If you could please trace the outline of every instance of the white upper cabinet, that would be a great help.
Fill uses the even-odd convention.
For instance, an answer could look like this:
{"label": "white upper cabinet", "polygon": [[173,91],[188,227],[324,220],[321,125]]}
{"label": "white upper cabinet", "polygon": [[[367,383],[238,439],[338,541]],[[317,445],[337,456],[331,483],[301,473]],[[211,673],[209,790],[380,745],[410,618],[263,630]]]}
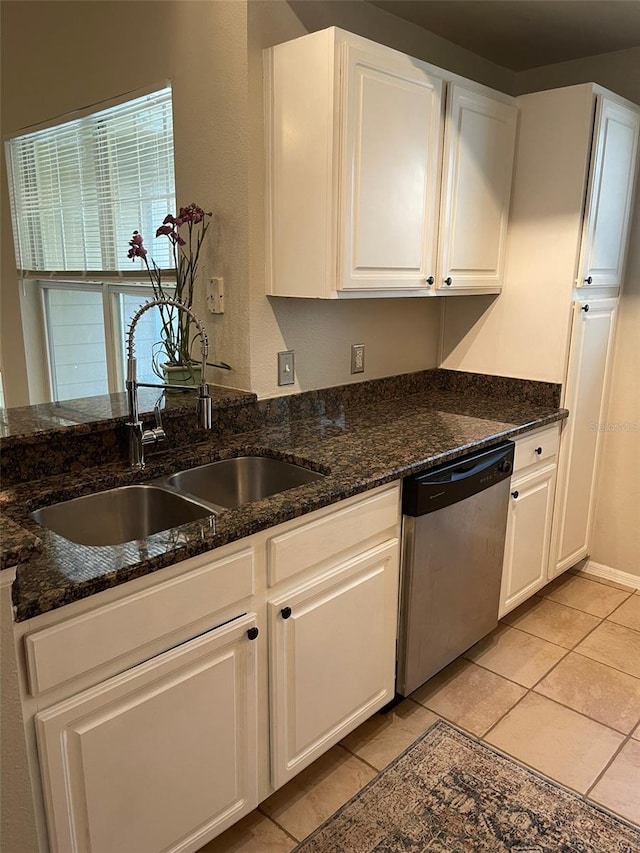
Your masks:
{"label": "white upper cabinet", "polygon": [[638,113],[601,95],[597,97],[592,160],[587,195],[581,254],[577,280],[578,286],[621,286],[632,210],[632,201],[640,126],[640,117]]}
{"label": "white upper cabinet", "polygon": [[579,293],[602,297],[616,296],[622,284],[633,200],[640,119],[639,107],[591,83],[525,94],[518,98],[518,131],[510,214],[504,290],[490,305],[483,300],[449,300],[443,318],[440,367],[565,384],[571,336],[572,301]]}
{"label": "white upper cabinet", "polygon": [[449,87],[448,96],[442,188],[442,198],[437,286],[457,291],[497,292],[503,280],[517,113],[516,107],[455,83]]}
{"label": "white upper cabinet", "polygon": [[[266,50],[267,183],[267,293],[273,295],[330,298],[433,295],[455,293],[498,293],[501,287],[517,112],[512,98],[469,82],[413,58],[333,27]],[[444,101],[448,103],[445,135]]]}
{"label": "white upper cabinet", "polygon": [[421,64],[393,51],[377,56],[345,44],[346,98],[344,117],[344,156],[342,160],[341,233],[343,240],[340,285],[342,289],[403,288],[425,287],[426,279],[435,274],[435,241],[439,190],[438,173],[440,160],[442,80],[427,73]]}

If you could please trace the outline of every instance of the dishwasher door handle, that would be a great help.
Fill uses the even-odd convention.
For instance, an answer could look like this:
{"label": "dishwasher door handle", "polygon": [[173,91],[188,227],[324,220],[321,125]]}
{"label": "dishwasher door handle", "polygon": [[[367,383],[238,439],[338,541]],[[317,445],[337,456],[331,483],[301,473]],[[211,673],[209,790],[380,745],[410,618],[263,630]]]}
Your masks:
{"label": "dishwasher door handle", "polygon": [[[468,460],[458,464],[452,462],[439,473],[432,473],[426,472],[422,475],[417,475],[416,480],[419,485],[431,483],[445,483],[454,482],[471,478],[491,468],[505,456],[505,448],[477,459]],[[512,462],[508,459],[504,459],[500,469],[504,474],[510,474],[512,470]]]}

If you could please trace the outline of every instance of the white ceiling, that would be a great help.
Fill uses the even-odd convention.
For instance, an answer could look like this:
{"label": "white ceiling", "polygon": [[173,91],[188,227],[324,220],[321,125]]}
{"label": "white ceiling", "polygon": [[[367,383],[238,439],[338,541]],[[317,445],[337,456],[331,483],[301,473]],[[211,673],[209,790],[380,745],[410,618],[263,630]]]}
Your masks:
{"label": "white ceiling", "polygon": [[411,22],[506,68],[519,71],[563,61],[640,46],[640,0],[368,0],[374,5]]}

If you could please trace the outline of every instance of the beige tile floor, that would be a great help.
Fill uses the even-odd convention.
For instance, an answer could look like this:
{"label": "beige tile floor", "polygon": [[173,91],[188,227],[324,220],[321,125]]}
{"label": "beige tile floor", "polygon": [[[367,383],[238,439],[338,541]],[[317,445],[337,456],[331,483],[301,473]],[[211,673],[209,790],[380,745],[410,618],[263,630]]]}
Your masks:
{"label": "beige tile floor", "polygon": [[412,743],[438,718],[446,719],[591,800],[640,825],[640,592],[603,580],[569,573],[554,581],[503,620],[501,626],[387,714],[375,715],[276,793],[250,815],[203,848],[199,853],[287,853]]}

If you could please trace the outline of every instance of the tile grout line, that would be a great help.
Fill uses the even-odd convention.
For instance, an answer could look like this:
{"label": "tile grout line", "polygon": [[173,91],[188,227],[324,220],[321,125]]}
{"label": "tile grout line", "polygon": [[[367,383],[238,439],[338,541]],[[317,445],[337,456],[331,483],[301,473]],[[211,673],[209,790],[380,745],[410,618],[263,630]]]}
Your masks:
{"label": "tile grout line", "polygon": [[[556,643],[551,644],[566,650],[565,654],[539,679],[535,682],[519,700],[509,709],[479,738],[484,742],[489,734],[497,727],[499,723],[503,720],[524,701],[529,694],[533,693],[557,704],[558,705],[576,713],[588,720],[604,727],[615,733],[623,736],[623,738],[617,748],[616,748],[603,768],[593,781],[583,793],[576,791],[584,800],[595,803],[597,801],[589,799],[589,795],[617,758],[628,742],[632,739],[632,735],[638,723],[636,722],[632,727],[630,732],[626,734],[591,717],[578,711],[563,703],[537,692],[535,688],[557,668],[561,662],[567,658],[570,653],[581,654],[576,651],[577,647],[581,643],[602,624],[607,621],[608,617],[600,617],[600,621],[583,637],[571,648],[567,648]],[[532,769],[537,770],[533,765],[529,765],[516,755],[513,755],[506,750],[503,751],[526,766],[532,767]],[[521,630],[531,636],[537,636],[514,626],[509,625],[508,627],[513,627],[517,630]],[[550,775],[549,777],[555,781],[568,787],[565,783],[561,782]],[[613,667],[609,667],[616,672],[624,672]],[[594,660],[585,655],[581,655],[582,657],[592,660]],[[608,664],[604,664],[600,661],[595,661],[605,666],[609,666]],[[476,661],[471,661],[480,666]],[[544,638],[538,637],[538,639],[546,639]],[[550,643],[553,641],[545,640]],[[621,602],[621,605],[625,602]],[[494,744],[489,744],[493,746]],[[538,770],[537,772],[542,772]]]}
{"label": "tile grout line", "polygon": [[[630,737],[630,734],[615,728],[611,725],[603,722],[558,700],[536,691],[532,688],[529,692],[535,693],[535,695],[548,700],[574,713],[623,737],[623,739]],[[634,723],[633,730],[638,723]]]}
{"label": "tile grout line", "polygon": [[603,616],[600,614],[596,614],[571,604],[562,601],[558,601],[548,596],[531,596],[540,598],[541,601],[549,601],[555,604],[560,605],[579,612],[601,619],[606,619],[610,616],[632,596],[632,594],[630,594],[607,614]]}
{"label": "tile grout line", "polygon": [[[613,754],[608,762],[589,787],[585,793],[585,797],[590,797],[590,794],[618,757],[624,748],[631,739],[631,733],[624,738],[617,750]],[[598,802],[594,800],[593,802]]]}
{"label": "tile grout line", "polygon": [[608,617],[604,620],[615,626],[624,628],[635,633],[640,634],[640,629],[636,628],[622,623],[616,622]]}
{"label": "tile grout line", "polygon": [[633,678],[640,681],[640,677],[619,668],[613,665],[591,657],[583,652],[579,651],[577,648],[570,650],[574,653],[584,658],[600,664],[609,668],[620,674]]}
{"label": "tile grout line", "polygon": [[[531,687],[527,688],[527,692],[499,718],[492,724],[482,736],[483,739],[494,730],[497,725],[521,703],[522,703],[529,694],[534,693],[538,696],[545,698],[549,701],[555,702],[558,705],[576,713],[585,718],[612,731],[625,736],[626,737],[630,737],[630,736],[589,716],[556,700],[535,691],[535,689],[540,683],[544,679],[553,672],[560,663],[567,658],[569,654],[574,653],[577,646],[581,643],[607,619],[603,616],[598,624],[594,626],[591,630],[580,639],[576,643],[573,647],[567,649],[567,648],[549,640],[546,641],[558,646],[558,648],[566,649],[565,654],[539,679]],[[536,636],[538,635],[531,634],[523,630],[523,633],[527,633],[531,636]],[[510,679],[506,679],[512,683],[517,684]],[[538,639],[546,639],[544,638],[538,637]],[[635,729],[636,722],[632,731]],[[587,657],[586,655],[582,655],[582,657]],[[482,666],[480,663],[476,665]],[[610,667],[616,671],[614,667]],[[506,676],[499,676],[504,678]],[[520,685],[519,686],[524,687],[524,685]],[[473,663],[477,663],[474,660]]]}
{"label": "tile grout line", "polygon": [[[569,651],[574,651],[580,643],[581,643],[606,621],[606,617],[598,617],[591,614],[586,614],[585,611],[577,611],[593,617],[600,621],[590,629],[578,640],[571,646],[568,647],[552,641],[533,633],[532,632],[518,626],[513,626],[509,625],[509,627],[517,627],[517,630],[521,630],[522,632],[546,641],[558,646],[561,648],[565,648]],[[569,608],[573,610],[577,610],[577,608]]]}
{"label": "tile grout line", "polygon": [[[632,595],[640,592],[640,588],[631,587],[627,585],[596,575],[589,574],[585,572],[578,571],[574,571],[571,569],[567,569],[565,573],[586,580],[594,582],[606,587],[626,592],[630,590]],[[562,577],[562,574],[557,577]]]}
{"label": "tile grout line", "polygon": [[[561,574],[531,595],[529,599],[525,599],[518,607],[522,606],[533,598],[550,601],[555,604],[559,604],[600,619],[606,619],[610,616],[640,590],[628,589],[621,589],[601,582],[600,585],[618,592],[626,593],[626,597],[607,614],[603,616],[599,614],[595,614],[574,605],[565,602],[557,601],[549,595],[544,595],[544,590],[561,579],[565,581],[570,577],[581,577],[577,574],[572,573],[568,569],[565,573]],[[581,578],[585,580],[590,580],[590,578]],[[560,588],[563,585],[559,584]]]}
{"label": "tile grout line", "polygon": [[533,690],[534,687],[551,672],[555,669],[557,665],[569,655],[573,651],[564,647],[559,646],[565,653],[558,661],[552,665],[550,669],[546,672],[530,686],[514,680],[514,679],[495,671],[486,666],[481,662],[464,657],[464,660],[474,664],[485,670],[501,678],[526,690],[527,692]]}
{"label": "tile grout line", "polygon": [[300,843],[300,839],[298,839],[289,832],[288,830],[272,817],[264,812],[261,807],[261,804],[259,804],[256,809],[260,814],[276,826],[289,838],[297,845]]}
{"label": "tile grout line", "polygon": [[547,772],[526,761],[521,757],[511,752],[504,746],[489,742],[486,738],[504,718],[519,705],[529,694],[534,692],[532,687],[525,695],[493,724],[484,734],[480,736],[480,740],[488,745],[501,751],[516,761],[525,766],[574,792],[586,801],[601,804],[594,800],[589,800],[588,796],[618,756],[626,744],[631,738],[631,734],[627,735],[604,724],[580,712],[542,694],[535,694],[577,714],[590,721],[602,726],[610,731],[623,736],[622,740],[603,768],[586,790],[582,792]]}
{"label": "tile grout line", "polygon": [[[262,804],[259,804],[257,808],[258,811],[274,823],[291,838],[298,844],[325,822],[326,819],[321,820],[318,824],[311,829],[309,831],[302,839],[298,839],[272,816],[263,811]],[[349,749],[340,741],[331,748],[340,747],[347,755],[356,759],[357,761],[371,770],[377,775],[383,771],[378,769],[377,769],[367,761]],[[358,787],[360,788],[347,798],[347,801],[360,792],[368,783],[367,781],[364,786]],[[344,803],[337,807],[342,808]],[[413,745],[414,741],[411,745]]]}
{"label": "tile grout line", "polygon": [[269,821],[274,824],[289,838],[296,844],[300,844],[301,839],[297,838],[289,832],[289,830],[284,828],[276,819],[272,817],[262,810],[262,803],[259,803],[255,810],[258,812]]}
{"label": "tile grout line", "polygon": [[[341,746],[345,751],[375,772],[376,776],[380,773],[385,769],[387,765],[381,769],[377,768],[364,758],[355,752],[340,741],[336,746]],[[424,733],[423,731],[415,740],[411,742],[407,748],[414,745],[414,744]],[[378,712],[374,712],[377,714]]]}
{"label": "tile grout line", "polygon": [[628,603],[629,599],[633,598],[633,595],[636,593],[631,593],[627,598],[616,607],[609,616],[613,615],[617,610],[625,604]]}

